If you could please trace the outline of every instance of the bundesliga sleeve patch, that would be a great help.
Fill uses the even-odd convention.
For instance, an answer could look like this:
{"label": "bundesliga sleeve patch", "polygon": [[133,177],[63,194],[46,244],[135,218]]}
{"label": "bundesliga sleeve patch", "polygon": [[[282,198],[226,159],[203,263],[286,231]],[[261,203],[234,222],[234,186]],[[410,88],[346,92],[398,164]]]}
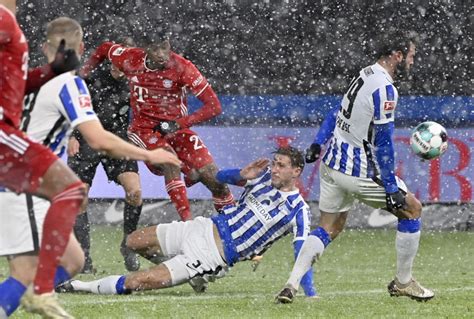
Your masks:
{"label": "bundesliga sleeve patch", "polygon": [[79,106],[82,108],[92,108],[91,97],[87,95],[81,95],[83,96],[79,96]]}
{"label": "bundesliga sleeve patch", "polygon": [[112,53],[113,56],[119,56],[127,49],[125,48],[119,47],[115,49]]}
{"label": "bundesliga sleeve patch", "polygon": [[384,111],[390,111],[394,110],[396,105],[395,101],[385,101],[384,104]]}

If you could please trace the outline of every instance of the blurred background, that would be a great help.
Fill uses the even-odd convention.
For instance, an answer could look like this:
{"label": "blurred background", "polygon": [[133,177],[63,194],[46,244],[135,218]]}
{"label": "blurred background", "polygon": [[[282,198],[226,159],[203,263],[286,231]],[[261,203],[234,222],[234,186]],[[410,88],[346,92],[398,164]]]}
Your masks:
{"label": "blurred background", "polygon": [[[171,44],[174,51],[191,60],[208,79],[220,97],[224,114],[200,127],[196,128],[213,154],[219,167],[237,167],[262,154],[268,154],[276,145],[293,144],[301,148],[309,146],[325,114],[338,104],[352,77],[362,68],[374,62],[373,39],[389,27],[416,31],[421,38],[411,79],[397,84],[401,97],[397,109],[396,149],[399,169],[396,174],[408,180],[408,187],[426,203],[451,205],[448,211],[455,212],[456,220],[467,220],[472,209],[474,167],[472,158],[474,146],[474,124],[473,42],[474,13],[472,1],[433,0],[391,1],[284,1],[278,0],[248,1],[226,0],[220,1],[62,0],[18,0],[18,18],[29,41],[32,67],[45,63],[41,50],[46,23],[59,16],[68,16],[77,19],[84,27],[87,56],[104,40],[116,40],[132,33],[132,26],[151,19],[168,21],[172,32]],[[411,153],[408,143],[411,128],[425,120],[434,120],[447,127],[450,140],[448,152],[440,159],[422,163]],[[152,200],[166,198],[161,179],[149,175],[147,169],[140,167],[145,198]],[[307,199],[316,202],[319,195],[317,170],[308,164],[300,186]],[[91,192],[92,197],[114,199],[123,196],[120,189],[111,184],[104,187],[105,177],[99,172]],[[210,198],[205,189],[195,185],[189,192],[191,198],[200,199]],[[200,106],[198,100],[190,98],[190,111]]]}
{"label": "blurred background", "polygon": [[129,26],[140,19],[161,18],[170,22],[172,33],[172,45],[175,51],[192,60],[210,80],[217,91],[222,94],[342,94],[353,75],[360,69],[373,61],[371,54],[371,39],[386,28],[391,27],[418,31],[420,38],[420,43],[412,81],[402,84],[402,94],[443,95],[472,95],[474,87],[472,81],[472,63],[474,15],[472,1],[434,1],[422,0],[400,1],[235,1],[181,1],[105,0],[101,1],[45,0],[39,1],[19,0],[19,20],[31,45],[32,65],[41,61],[40,46],[47,22],[58,16],[65,15],[76,19],[84,26],[86,46],[90,51],[103,41],[130,34]]}

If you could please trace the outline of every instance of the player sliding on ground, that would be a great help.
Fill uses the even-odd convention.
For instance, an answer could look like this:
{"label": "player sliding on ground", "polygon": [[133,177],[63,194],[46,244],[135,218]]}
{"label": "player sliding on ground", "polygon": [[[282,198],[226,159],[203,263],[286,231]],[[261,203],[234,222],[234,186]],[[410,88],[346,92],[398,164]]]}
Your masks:
{"label": "player sliding on ground", "polygon": [[398,97],[397,91],[393,84],[393,78],[407,74],[414,62],[415,48],[415,39],[405,32],[386,33],[378,51],[377,63],[365,68],[352,80],[339,108],[326,118],[321,127],[315,141],[306,153],[306,162],[313,162],[320,156],[321,146],[331,139],[320,165],[320,199],[319,206],[321,214],[319,225],[309,236],[302,248],[286,286],[277,297],[277,301],[284,303],[292,302],[301,278],[310,268],[312,263],[320,257],[325,249],[343,230],[348,213],[356,199],[372,207],[386,209],[399,218],[396,238],[397,266],[396,277],[388,285],[389,294],[393,296],[407,296],[417,300],[427,300],[433,298],[434,292],[423,287],[412,277],[412,265],[418,249],[420,239],[422,206],[412,193],[408,192],[404,183],[395,177],[395,163],[392,136],[394,125],[395,109]]}
{"label": "player sliding on ground", "polygon": [[[222,212],[209,218],[199,217],[191,221],[162,224],[138,230],[128,236],[127,246],[154,262],[161,258],[164,262],[147,270],[136,272],[121,276],[111,276],[91,282],[86,282],[75,280],[66,283],[61,287],[66,291],[83,291],[101,294],[124,294],[134,291],[165,288],[188,282],[192,285],[195,291],[203,291],[207,288],[207,276],[222,276],[227,268],[232,266],[237,262],[250,259],[257,254],[261,254],[277,240],[293,230],[295,257],[306,237],[310,224],[310,210],[295,185],[304,167],[303,154],[293,147],[287,147],[276,150],[270,169],[268,159],[259,159],[242,169],[221,170],[216,176],[220,182],[246,186],[236,206],[226,206]],[[316,296],[312,283],[312,271],[310,270],[303,284],[307,296]]]}

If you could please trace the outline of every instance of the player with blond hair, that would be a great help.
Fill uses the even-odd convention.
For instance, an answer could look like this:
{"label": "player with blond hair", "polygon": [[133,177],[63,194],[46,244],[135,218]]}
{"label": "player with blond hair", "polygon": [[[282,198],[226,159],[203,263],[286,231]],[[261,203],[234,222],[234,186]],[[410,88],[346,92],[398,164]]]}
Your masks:
{"label": "player with blond hair", "polygon": [[[3,93],[0,102],[0,168],[0,185],[17,193],[25,193],[48,199],[51,205],[36,216],[28,205],[21,210],[9,210],[3,213],[13,217],[1,225],[3,255],[9,255],[10,265],[14,264],[21,272],[15,272],[20,278],[10,277],[0,285],[0,314],[9,315],[18,305],[18,300],[23,296],[22,303],[28,311],[38,313],[49,318],[71,318],[53,297],[54,279],[60,259],[68,244],[75,219],[85,195],[85,189],[81,181],[57,156],[64,150],[66,141],[71,128],[77,128],[92,148],[102,151],[115,158],[128,158],[158,164],[167,163],[178,166],[180,162],[174,155],[163,150],[147,151],[126,142],[103,129],[92,108],[90,95],[84,81],[72,72],[65,72],[43,84],[37,93],[28,95],[28,104],[24,110],[21,126],[28,136],[19,129],[27,67],[28,49],[25,38],[13,15],[16,1],[2,1],[5,6],[0,6],[0,17],[2,21],[0,28],[0,59],[6,63],[2,65],[0,84]],[[47,25],[47,40],[42,48],[50,64],[54,61],[58,50],[75,50],[78,59],[83,52],[82,29],[76,21],[68,18],[58,18]],[[27,214],[31,222],[30,232],[26,238],[19,236],[25,229],[16,214]],[[19,195],[16,200],[35,205],[39,199]],[[32,289],[26,290],[27,286],[31,282],[36,260],[38,265]],[[24,264],[30,271],[27,276],[22,277]],[[43,230],[41,236],[35,235],[34,228]],[[9,85],[16,80],[15,87]],[[13,207],[10,202],[6,207]]]}

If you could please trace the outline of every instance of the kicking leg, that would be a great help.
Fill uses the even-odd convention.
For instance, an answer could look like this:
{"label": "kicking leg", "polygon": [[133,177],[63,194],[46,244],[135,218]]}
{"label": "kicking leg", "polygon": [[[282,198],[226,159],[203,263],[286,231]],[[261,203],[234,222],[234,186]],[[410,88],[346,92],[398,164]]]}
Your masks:
{"label": "kicking leg", "polygon": [[396,278],[388,284],[388,289],[391,296],[407,296],[418,301],[428,300],[434,297],[434,293],[430,290],[425,288],[412,278],[412,266],[418,250],[421,231],[421,220],[422,204],[409,192],[406,197],[406,202],[407,208],[403,211],[398,213],[399,218],[396,237],[397,265]]}
{"label": "kicking leg", "polygon": [[180,169],[170,165],[162,165],[161,167],[165,178],[166,189],[182,221],[184,221],[192,219],[192,214],[191,214],[189,201],[187,196],[187,192],[185,184],[181,179],[180,174],[181,174]]}
{"label": "kicking leg", "polygon": [[197,170],[198,174],[199,181],[203,183],[211,192],[213,197],[214,206],[216,211],[220,211],[223,207],[235,204],[234,199],[232,194],[228,186],[217,181],[216,176],[218,169],[215,163],[211,163]]}
{"label": "kicking leg", "polygon": [[291,303],[300,284],[300,282],[304,275],[311,267],[314,262],[315,261],[320,258],[324,250],[329,244],[333,240],[342,232],[347,218],[348,212],[334,213],[326,213],[321,211],[320,226],[311,232],[305,241],[302,247],[295,263],[291,274],[284,289],[277,295],[277,301],[284,303]]}

